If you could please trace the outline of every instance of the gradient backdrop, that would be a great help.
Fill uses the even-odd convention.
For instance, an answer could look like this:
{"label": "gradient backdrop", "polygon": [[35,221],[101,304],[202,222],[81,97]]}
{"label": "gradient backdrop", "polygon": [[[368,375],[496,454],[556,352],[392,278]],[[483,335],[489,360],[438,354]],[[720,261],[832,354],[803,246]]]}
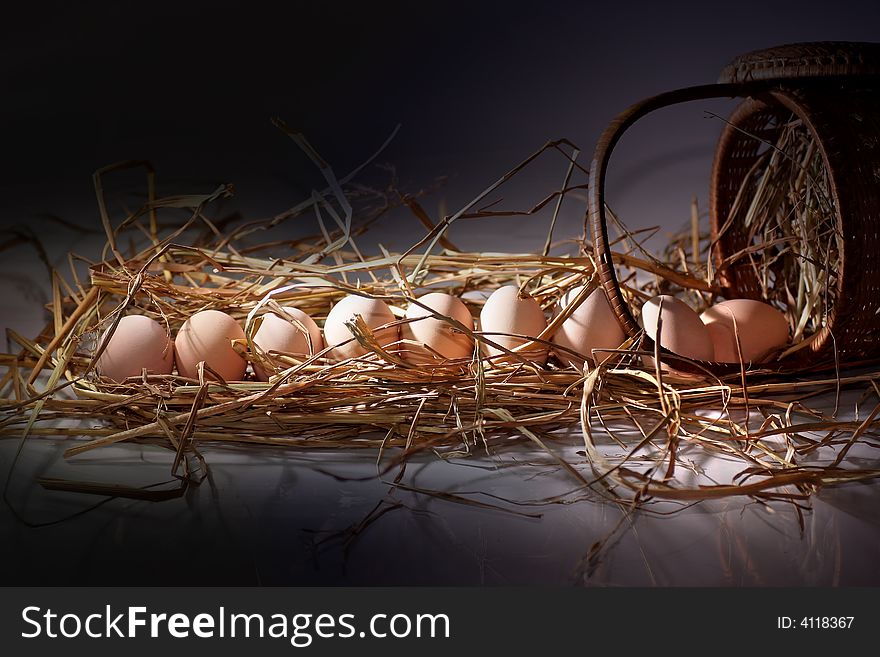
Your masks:
{"label": "gradient backdrop", "polygon": [[[148,159],[155,165],[163,193],[204,193],[227,181],[237,188],[228,210],[257,218],[280,212],[306,197],[322,179],[294,144],[269,123],[273,115],[302,130],[340,176],[366,159],[400,123],[402,129],[378,161],[394,165],[406,192],[438,185],[423,201],[430,212],[453,211],[550,138],[566,137],[581,147],[586,167],[599,132],[616,113],[641,98],[673,88],[714,81],[723,65],[739,53],[787,42],[815,40],[878,40],[880,7],[876,2],[567,2],[521,3],[397,2],[289,2],[49,2],[4,9],[0,42],[2,155],[0,159],[0,224],[4,236],[28,229],[42,237],[54,264],[71,248],[95,257],[100,236],[61,226],[52,216],[93,231],[100,228],[90,176],[99,167],[119,160]],[[579,557],[612,520],[596,509],[557,518],[550,533],[538,522],[508,523],[469,511],[423,509],[404,524],[391,524],[347,562],[339,549],[328,561],[315,558],[314,531],[343,527],[382,495],[382,489],[344,485],[313,474],[314,457],[265,451],[249,456],[217,452],[217,487],[162,506],[115,502],[77,521],[46,528],[27,528],[4,506],[0,514],[0,541],[13,557],[0,562],[0,581],[22,583],[564,583],[574,581]],[[659,224],[671,230],[685,224],[693,194],[705,209],[710,160],[721,122],[706,112],[727,113],[733,104],[719,100],[664,111],[640,123],[616,150],[609,181],[610,201],[631,228]],[[770,559],[762,579],[745,570],[725,574],[700,559],[717,529],[685,524],[658,529],[669,545],[648,577],[633,546],[611,574],[594,581],[607,584],[879,583],[876,513],[852,525],[831,514],[852,538],[852,567],[834,580],[833,565]],[[0,290],[7,305],[0,324],[31,335],[44,320],[40,304],[48,292],[45,269],[27,246],[0,254]],[[33,475],[66,472],[55,449],[31,446],[10,490],[31,521],[46,521],[82,509],[90,500],[35,491]],[[540,248],[547,224],[520,219],[458,225],[452,237],[463,246],[495,251]],[[504,194],[508,207],[524,207],[559,185],[564,168],[559,160]],[[397,213],[361,245],[373,252],[379,239],[391,248],[404,248],[423,231],[413,219]],[[167,472],[166,459],[119,450],[115,463],[146,482]],[[797,518],[786,517],[777,537],[757,540],[757,551],[799,550]],[[558,236],[579,236],[585,209],[573,202],[565,208]],[[15,446],[5,440],[0,450],[4,478]],[[765,520],[745,518],[735,529],[747,536]],[[97,456],[92,470],[83,462],[77,475],[102,473]],[[356,473],[359,455],[335,464]],[[387,172],[371,169],[365,178],[380,182]],[[678,540],[685,527],[694,528],[694,540]],[[865,495],[875,507],[876,487]],[[517,489],[519,479],[498,484]]]}

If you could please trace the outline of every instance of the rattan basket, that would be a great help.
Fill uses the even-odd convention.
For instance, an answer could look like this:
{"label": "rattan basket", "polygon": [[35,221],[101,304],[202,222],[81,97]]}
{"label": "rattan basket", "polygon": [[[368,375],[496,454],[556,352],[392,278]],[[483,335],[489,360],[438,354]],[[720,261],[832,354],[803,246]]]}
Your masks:
{"label": "rattan basket", "polygon": [[[880,44],[866,43],[821,42],[781,46],[740,56],[723,70],[718,83],[676,90],[643,100],[618,115],[603,132],[596,147],[591,168],[588,218],[597,262],[599,278],[624,332],[634,338],[642,331],[622,294],[612,259],[607,227],[604,190],[607,166],[614,147],[627,128],[653,110],[679,103],[701,99],[726,97],[743,99],[726,124],[715,152],[710,191],[710,219],[718,282],[726,298],[761,298],[754,268],[728,260],[754,238],[744,226],[729,223],[721,233],[742,182],[755,162],[762,144],[772,143],[777,130],[790,116],[799,119],[821,154],[833,201],[835,229],[843,237],[836,261],[827,264],[834,272],[834,306],[825,309],[825,319],[803,348],[777,361],[777,369],[821,368],[837,363],[870,361],[880,358],[880,165]],[[719,364],[707,364],[716,370],[730,369]]]}

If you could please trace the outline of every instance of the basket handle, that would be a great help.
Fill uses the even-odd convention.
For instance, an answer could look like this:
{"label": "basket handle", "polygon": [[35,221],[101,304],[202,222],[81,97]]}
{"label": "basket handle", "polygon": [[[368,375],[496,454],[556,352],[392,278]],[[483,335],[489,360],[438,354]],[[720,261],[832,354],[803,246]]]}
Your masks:
{"label": "basket handle", "polygon": [[602,133],[596,146],[590,170],[588,195],[589,201],[587,219],[590,225],[598,275],[610,305],[624,333],[629,337],[635,337],[641,330],[622,295],[615,270],[608,235],[605,205],[605,182],[608,163],[613,149],[625,131],[641,118],[654,111],[668,106],[701,99],[744,96],[773,86],[767,82],[747,82],[701,85],[679,89],[659,94],[636,103],[616,116]]}

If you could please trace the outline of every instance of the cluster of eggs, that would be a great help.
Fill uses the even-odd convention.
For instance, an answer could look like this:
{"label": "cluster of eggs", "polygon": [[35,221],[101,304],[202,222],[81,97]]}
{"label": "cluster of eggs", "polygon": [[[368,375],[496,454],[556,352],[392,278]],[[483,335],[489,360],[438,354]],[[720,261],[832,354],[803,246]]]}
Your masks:
{"label": "cluster of eggs", "polygon": [[647,301],[642,308],[642,323],[648,336],[657,341],[659,332],[659,344],[674,353],[691,359],[724,363],[761,363],[788,343],[789,336],[789,325],[784,315],[777,309],[765,303],[749,299],[736,299],[719,302],[698,315],[693,309],[682,301],[670,295],[660,295]]}
{"label": "cluster of eggs", "polygon": [[[378,345],[384,348],[400,343],[400,356],[415,364],[469,357],[473,350],[473,339],[450,323],[433,317],[435,313],[450,317],[469,330],[474,330],[470,312],[461,300],[443,293],[431,293],[422,297],[407,310],[404,324],[400,326],[389,306],[380,300],[350,294],[333,306],[325,321],[323,332],[309,315],[295,307],[283,307],[284,317],[271,312],[264,314],[252,341],[264,357],[253,361],[254,376],[259,380],[267,381],[271,373],[266,371],[261,363],[274,362],[274,354],[284,354],[308,359],[329,347],[326,357],[339,361],[364,355],[369,350],[356,340],[348,325],[357,315],[371,331]],[[219,310],[204,310],[186,319],[173,341],[158,322],[141,314],[122,317],[108,341],[109,328],[101,337],[97,370],[100,375],[118,382],[141,375],[145,370],[151,374],[170,374],[176,362],[179,375],[193,379],[198,378],[199,363],[204,362],[208,379],[214,373],[226,381],[238,381],[245,377],[248,362],[242,350],[235,347],[246,342],[245,330],[234,318]]]}
{"label": "cluster of eggs", "polygon": [[[281,353],[304,359],[326,350],[326,357],[340,361],[365,355],[369,350],[351,333],[350,324],[358,316],[381,348],[393,347],[394,353],[415,366],[470,358],[474,350],[474,320],[467,306],[458,297],[436,291],[415,299],[399,322],[385,301],[354,295],[346,296],[331,308],[322,330],[308,314],[295,307],[283,307],[284,316],[270,312],[264,314],[252,341],[263,356],[253,360],[254,377],[266,382],[271,374],[262,367],[267,361],[275,365],[274,356]],[[545,364],[551,349],[563,363],[580,369],[586,361],[602,363],[626,339],[602,290],[576,287],[564,294],[553,310],[553,318],[564,312],[568,315],[548,341],[539,339],[548,327],[547,317],[537,300],[511,285],[498,288],[486,300],[479,317],[486,355],[492,364],[515,364],[524,360]],[[215,374],[226,381],[243,380],[249,363],[241,346],[246,342],[244,329],[234,318],[218,310],[204,310],[189,317],[172,340],[158,322],[141,314],[122,317],[108,342],[106,331],[101,339],[101,354],[95,367],[101,375],[119,382],[143,373],[170,374],[176,364],[179,375],[196,380],[202,361],[209,379]],[[780,312],[763,303],[746,300],[724,301],[699,315],[680,300],[667,295],[648,300],[641,312],[647,334],[655,340],[660,326],[660,345],[680,355],[700,360],[732,362],[756,361],[788,341],[788,324]]]}
{"label": "cluster of eggs", "polygon": [[[541,307],[533,297],[524,294],[515,286],[504,286],[495,291],[486,302],[480,314],[480,325],[487,343],[485,350],[493,363],[510,364],[527,360],[543,364],[549,355],[550,344],[530,339],[540,336],[549,325]],[[602,363],[624,340],[624,336],[602,290],[596,289],[586,295],[587,290],[582,285],[571,289],[561,297],[553,309],[553,318],[564,312],[569,314],[550,338],[555,355],[565,364],[580,368],[586,360]],[[580,299],[580,303],[568,312],[569,307]]]}

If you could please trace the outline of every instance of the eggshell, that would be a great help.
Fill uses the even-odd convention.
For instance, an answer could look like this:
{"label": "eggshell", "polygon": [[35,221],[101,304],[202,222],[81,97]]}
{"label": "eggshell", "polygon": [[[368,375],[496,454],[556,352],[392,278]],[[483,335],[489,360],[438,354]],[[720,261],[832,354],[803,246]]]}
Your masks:
{"label": "eggshell", "polygon": [[[509,285],[497,289],[486,301],[480,313],[480,325],[487,338],[510,350],[531,342],[527,339],[500,334],[516,334],[535,338],[548,326],[542,308],[532,296],[519,297],[519,290],[517,286]],[[548,346],[541,343],[532,343],[527,349],[517,351],[522,357],[540,364],[545,363],[548,353]],[[485,343],[483,348],[487,355],[492,356],[492,364],[517,364],[522,362],[520,358],[510,355]]]}
{"label": "eggshell", "polygon": [[[242,380],[246,371],[247,361],[232,347],[232,340],[245,340],[244,331],[237,321],[225,313],[215,310],[206,310],[197,313],[188,318],[179,331],[175,340],[175,355],[179,373],[183,376],[198,379],[198,363],[203,361],[227,382]],[[206,377],[212,378],[210,374],[206,370]]]}
{"label": "eggshell", "polygon": [[[443,359],[455,360],[469,358],[473,352],[473,341],[471,337],[454,328],[452,324],[433,316],[430,311],[416,304],[410,304],[404,317],[415,320],[401,325],[401,338],[418,344],[403,344],[401,356],[412,364],[429,364],[443,360],[421,345],[426,345],[441,355]],[[460,299],[445,293],[435,292],[421,296],[417,300],[437,313],[453,318],[473,331],[474,323],[471,314],[466,305]]]}
{"label": "eggshell", "polygon": [[[174,354],[172,342],[163,326],[151,318],[141,315],[128,315],[121,318],[106,347],[96,363],[97,373],[118,382],[130,377],[141,376],[144,369],[150,374],[170,374],[173,368]],[[101,336],[99,345],[103,345],[108,335],[110,327]]]}
{"label": "eggshell", "polygon": [[678,355],[697,360],[710,361],[714,360],[714,348],[709,332],[697,313],[681,300],[669,295],[660,295],[649,300],[643,305],[641,315],[643,325],[648,336],[653,340],[657,340],[658,319],[662,319],[660,330],[660,345]]}
{"label": "eggshell", "polygon": [[380,346],[387,347],[398,341],[399,335],[398,325],[375,331],[377,327],[393,322],[395,318],[389,306],[381,300],[371,299],[356,295],[349,295],[340,300],[331,310],[326,319],[324,327],[324,337],[326,345],[335,348],[329,353],[330,357],[338,361],[365,355],[367,351],[355,338],[344,322],[354,319],[355,315],[360,315],[364,322],[369,327]]}
{"label": "eggshell", "polygon": [[718,303],[706,310],[700,317],[706,326],[714,345],[715,359],[720,362],[739,363],[740,359],[736,344],[738,335],[743,362],[761,362],[771,352],[786,345],[789,339],[789,325],[784,315],[777,309],[765,303],[749,299],[735,299]]}
{"label": "eggshell", "polygon": [[[571,349],[582,355],[581,359],[561,349],[555,351],[558,358],[564,363],[581,369],[586,358],[592,362],[597,359],[600,364],[614,353],[597,351],[594,357],[592,349],[616,349],[624,341],[625,336],[607,300],[605,293],[600,287],[590,293],[554,333],[552,340],[554,344]],[[570,305],[585,287],[581,286],[570,290],[561,297],[554,311],[554,316],[558,315]]]}
{"label": "eggshell", "polygon": [[[305,360],[323,349],[323,339],[320,328],[308,314],[295,307],[284,307],[283,311],[290,319],[286,319],[273,312],[268,312],[262,316],[262,323],[253,337],[253,342],[263,352],[263,356],[272,361],[272,352],[288,354]],[[254,372],[258,380],[267,381],[270,375],[255,361]],[[287,365],[278,361],[278,366],[283,368]]]}

